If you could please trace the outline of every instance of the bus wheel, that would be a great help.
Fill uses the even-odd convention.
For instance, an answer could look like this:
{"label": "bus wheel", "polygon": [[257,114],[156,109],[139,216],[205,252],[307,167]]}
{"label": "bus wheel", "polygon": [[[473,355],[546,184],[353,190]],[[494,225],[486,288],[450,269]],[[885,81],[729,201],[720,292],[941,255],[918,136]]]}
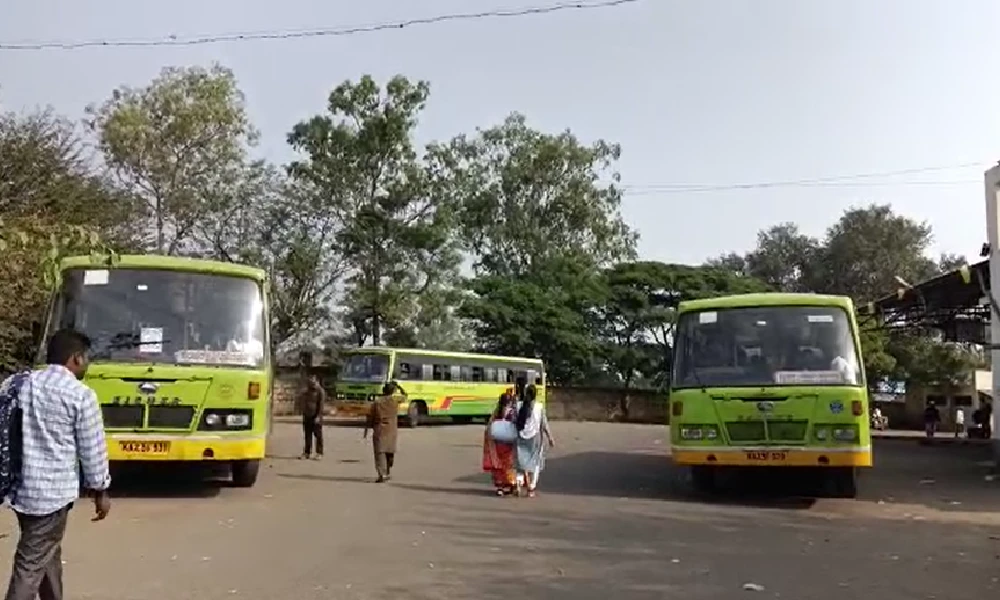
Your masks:
{"label": "bus wheel", "polygon": [[420,424],[421,418],[427,412],[422,402],[411,402],[408,407],[407,414],[406,423],[409,428],[415,428]]}
{"label": "bus wheel", "polygon": [[852,467],[841,467],[832,469],[827,475],[828,488],[832,497],[839,498],[856,498],[858,493],[857,476],[857,470]]}
{"label": "bus wheel", "polygon": [[691,474],[692,484],[695,491],[701,493],[712,493],[716,491],[717,487],[716,474],[716,470],[713,466],[703,465],[691,467]]}
{"label": "bus wheel", "polygon": [[231,472],[233,485],[237,487],[246,488],[253,487],[258,477],[260,466],[260,460],[240,460],[231,462]]}

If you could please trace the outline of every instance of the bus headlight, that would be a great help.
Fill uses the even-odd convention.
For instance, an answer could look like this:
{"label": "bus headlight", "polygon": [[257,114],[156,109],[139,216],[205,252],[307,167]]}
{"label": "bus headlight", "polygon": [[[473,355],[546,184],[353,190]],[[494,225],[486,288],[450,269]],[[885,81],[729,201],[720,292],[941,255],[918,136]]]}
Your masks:
{"label": "bus headlight", "polygon": [[221,423],[221,419],[220,415],[216,414],[209,414],[205,416],[205,424],[212,427],[217,426]]}
{"label": "bus headlight", "polygon": [[856,428],[850,427],[845,427],[841,428],[835,428],[833,431],[833,436],[835,440],[845,442],[855,441],[858,436]]}
{"label": "bus headlight", "polygon": [[250,421],[250,416],[247,414],[228,414],[226,417],[226,427],[245,427],[249,425]]}
{"label": "bus headlight", "polygon": [[680,437],[684,440],[696,441],[705,439],[710,440],[718,439],[718,429],[713,425],[686,425],[680,427]]}
{"label": "bus headlight", "polygon": [[817,427],[814,431],[815,438],[822,441],[829,439],[830,435],[830,430],[826,427]]}

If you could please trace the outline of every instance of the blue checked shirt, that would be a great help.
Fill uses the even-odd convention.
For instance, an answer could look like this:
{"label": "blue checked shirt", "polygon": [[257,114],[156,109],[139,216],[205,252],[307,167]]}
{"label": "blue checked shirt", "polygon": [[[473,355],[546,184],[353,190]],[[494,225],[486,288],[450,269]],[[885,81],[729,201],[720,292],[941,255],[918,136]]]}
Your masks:
{"label": "blue checked shirt", "polygon": [[[31,374],[20,391],[19,398],[23,413],[23,455],[21,483],[9,499],[12,508],[17,512],[30,515],[46,515],[58,511],[79,498],[81,472],[85,488],[102,491],[110,486],[110,478],[104,427],[96,393],[81,382],[64,366],[50,365]],[[12,377],[0,384],[0,393],[10,385]]]}

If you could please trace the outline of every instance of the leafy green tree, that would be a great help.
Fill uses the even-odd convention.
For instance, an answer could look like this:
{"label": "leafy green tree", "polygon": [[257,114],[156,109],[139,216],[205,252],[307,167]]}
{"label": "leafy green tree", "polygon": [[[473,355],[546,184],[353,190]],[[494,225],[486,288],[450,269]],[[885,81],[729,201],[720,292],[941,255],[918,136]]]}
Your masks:
{"label": "leafy green tree", "polygon": [[363,76],[357,83],[345,82],[335,88],[329,96],[327,112],[295,125],[287,140],[304,157],[290,164],[289,174],[323,200],[326,210],[340,222],[336,238],[348,271],[345,321],[354,329],[358,342],[370,337],[375,345],[381,343],[383,329],[401,324],[410,316],[411,299],[427,290],[456,270],[460,257],[452,234],[453,214],[415,150],[412,138],[417,120],[426,103],[430,86],[425,82],[412,82],[402,76],[393,77],[382,90],[370,76]]}
{"label": "leafy green tree", "polygon": [[626,224],[620,214],[622,193],[614,167],[620,153],[619,146],[600,140],[586,146],[569,131],[554,135],[531,129],[522,115],[512,114],[501,125],[478,131],[475,137],[459,136],[449,143],[432,146],[429,155],[430,165],[442,195],[448,197],[459,210],[461,237],[475,259],[474,268],[477,273],[504,276],[523,276],[546,268],[550,261],[573,260],[598,267],[633,257],[637,236]]}
{"label": "leafy green tree", "polygon": [[650,261],[621,263],[605,271],[604,280],[607,292],[604,303],[599,307],[599,336],[603,343],[604,355],[607,367],[614,371],[626,388],[631,387],[636,378],[643,377],[648,384],[663,385],[667,382],[671,361],[672,338],[678,303],[682,301],[736,294],[768,291],[768,285],[756,279],[737,275],[730,269],[719,267],[679,265]]}
{"label": "leafy green tree", "polygon": [[468,281],[470,295],[459,309],[459,315],[468,320],[477,340],[477,349],[493,353],[518,356],[535,356],[544,358],[550,382],[562,384],[582,382],[592,379],[600,364],[599,346],[594,334],[594,308],[603,294],[599,272],[571,260],[550,262],[548,271],[537,273],[532,277],[515,277],[499,275],[481,275]]}
{"label": "leafy green tree", "polygon": [[127,229],[120,226],[131,209],[130,198],[115,189],[94,169],[77,130],[65,119],[47,110],[28,114],[0,113],[0,251],[4,258],[0,271],[0,284],[4,291],[4,300],[0,304],[0,372],[27,365],[33,358],[32,322],[42,320],[48,296],[54,283],[59,260],[65,255],[106,249],[101,238],[112,239],[119,244],[127,242]]}
{"label": "leafy green tree", "polygon": [[88,107],[90,125],[97,132],[105,163],[123,188],[142,201],[147,233],[146,247],[166,255],[204,252],[203,241],[195,238],[196,230],[210,217],[224,214],[241,201],[248,169],[248,149],[255,144],[258,135],[247,114],[243,95],[232,72],[221,65],[209,67],[167,68],[145,88],[120,87],[101,105]]}
{"label": "leafy green tree", "polygon": [[551,381],[565,383],[591,379],[600,366],[599,346],[594,336],[594,308],[603,294],[599,268],[633,257],[636,237],[620,216],[621,192],[614,167],[621,150],[605,141],[583,144],[569,131],[552,135],[530,128],[523,116],[514,114],[497,126],[430,147],[428,158],[429,171],[440,197],[455,207],[460,237],[472,258],[475,277],[468,282],[469,295],[463,303],[459,315],[468,320],[481,349],[505,354],[539,356],[546,360]]}
{"label": "leafy green tree", "polygon": [[932,276],[938,271],[935,262],[925,256],[933,237],[930,226],[894,213],[889,205],[873,205],[867,207],[849,209],[827,232],[817,268],[820,274],[814,291],[847,295],[859,302],[877,299],[895,291],[900,285],[897,278],[915,284]]}

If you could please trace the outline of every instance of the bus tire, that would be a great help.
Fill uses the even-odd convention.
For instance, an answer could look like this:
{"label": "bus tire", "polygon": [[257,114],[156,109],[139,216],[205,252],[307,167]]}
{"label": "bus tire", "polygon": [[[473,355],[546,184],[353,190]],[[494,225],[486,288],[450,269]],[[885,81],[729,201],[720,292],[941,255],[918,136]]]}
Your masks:
{"label": "bus tire", "polygon": [[699,493],[710,494],[715,492],[717,488],[716,468],[708,465],[691,466],[691,480],[694,490]]}
{"label": "bus tire", "polygon": [[857,485],[858,474],[856,469],[852,467],[839,467],[832,469],[827,475],[828,488],[832,497],[852,499],[856,498],[858,493],[858,483]]}
{"label": "bus tire", "polygon": [[414,401],[409,404],[406,417],[406,425],[410,428],[415,428],[419,426],[422,416],[426,415],[426,407],[421,401]]}
{"label": "bus tire", "polygon": [[249,488],[254,486],[258,478],[261,460],[238,460],[231,463],[231,474],[234,487]]}

